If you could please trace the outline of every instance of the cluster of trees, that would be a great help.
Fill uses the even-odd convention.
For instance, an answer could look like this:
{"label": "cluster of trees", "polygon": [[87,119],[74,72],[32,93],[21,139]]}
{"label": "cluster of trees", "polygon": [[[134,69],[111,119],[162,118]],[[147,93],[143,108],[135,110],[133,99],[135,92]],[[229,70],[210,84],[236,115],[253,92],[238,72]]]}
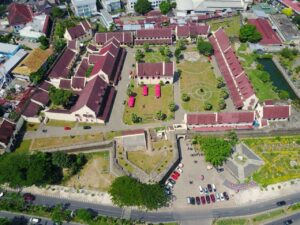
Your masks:
{"label": "cluster of trees", "polygon": [[179,62],[182,57],[182,51],[186,49],[186,41],[184,40],[177,40],[176,47],[174,54],[174,55],[176,59],[176,63],[180,63]]}
{"label": "cluster of trees", "polygon": [[112,201],[117,205],[122,207],[127,206],[136,206],[144,208],[151,210],[157,209],[166,205],[168,201],[168,198],[165,193],[163,187],[158,184],[145,184],[140,182],[132,177],[123,176],[115,179],[112,184],[109,190],[109,193],[112,197]]}
{"label": "cluster of trees", "polygon": [[299,51],[295,48],[293,48],[291,49],[286,47],[284,48],[280,51],[280,55],[285,58],[291,60],[293,60],[299,53]]}
{"label": "cluster of trees", "polygon": [[13,35],[11,34],[13,33],[11,33],[4,35],[0,35],[0,42],[7,43],[9,43],[11,40]]}
{"label": "cluster of trees", "polygon": [[171,61],[170,60],[170,57],[172,57],[172,53],[169,47],[169,46],[166,45],[164,46],[159,47],[159,51],[162,56],[164,57],[164,61],[167,62]]}
{"label": "cluster of trees", "polygon": [[170,0],[165,1],[161,2],[159,6],[161,13],[165,15],[169,13],[172,8],[176,8],[176,2],[172,2],[172,4]]}
{"label": "cluster of trees", "polygon": [[47,37],[46,36],[42,36],[38,38],[37,43],[38,41],[41,45],[40,46],[40,48],[44,50],[49,48],[49,41]]}
{"label": "cluster of trees", "polygon": [[29,77],[31,82],[33,82],[35,85],[40,83],[44,78],[45,75],[48,70],[53,64],[55,60],[55,55],[50,55],[52,56],[49,56],[45,64],[45,66],[41,67],[38,71],[31,73]]}
{"label": "cluster of trees", "polygon": [[65,11],[56,6],[52,8],[50,13],[52,18],[63,18],[65,14]]}
{"label": "cluster of trees", "polygon": [[81,20],[78,20],[74,18],[70,18],[70,19],[57,20],[55,24],[55,28],[54,35],[59,38],[63,38],[64,34],[66,29],[76,26],[76,24]]}
{"label": "cluster of trees", "polygon": [[249,24],[245,24],[247,25],[242,26],[239,32],[239,38],[241,42],[248,42],[255,43],[259,42],[262,38],[262,36],[258,30],[257,32],[256,26]]}
{"label": "cluster of trees", "polygon": [[0,184],[8,183],[12,187],[19,187],[35,185],[39,186],[49,184],[55,184],[60,183],[63,177],[62,168],[69,169],[71,175],[76,174],[82,167],[86,162],[85,156],[81,154],[77,155],[72,154],[70,155],[61,152],[57,153],[46,153],[38,152],[33,154],[21,153],[12,153],[3,155],[0,159]]}
{"label": "cluster of trees", "polygon": [[134,113],[131,114],[131,119],[133,123],[138,123],[142,122],[142,118],[136,114]]}
{"label": "cluster of trees", "polygon": [[135,59],[137,62],[141,62],[143,60],[144,56],[145,56],[143,51],[139,49],[137,49],[135,55]]}
{"label": "cluster of trees", "polygon": [[206,56],[210,56],[213,55],[214,51],[212,44],[210,42],[206,41],[201,38],[200,37],[197,41],[197,48],[201,55],[202,54]]}
{"label": "cluster of trees", "polygon": [[51,101],[54,105],[66,105],[69,101],[70,99],[73,95],[72,91],[62,89],[58,89],[54,87],[51,87],[49,92],[49,96]]}
{"label": "cluster of trees", "polygon": [[193,139],[193,143],[195,144],[199,144],[201,149],[201,151],[203,151],[205,155],[205,160],[215,166],[217,166],[222,165],[226,158],[230,156],[232,147],[230,141],[219,138],[198,136]]}
{"label": "cluster of trees", "polygon": [[134,8],[135,12],[136,12],[143,15],[147,13],[152,9],[151,2],[150,2],[147,0],[137,0],[137,1],[134,6]]}

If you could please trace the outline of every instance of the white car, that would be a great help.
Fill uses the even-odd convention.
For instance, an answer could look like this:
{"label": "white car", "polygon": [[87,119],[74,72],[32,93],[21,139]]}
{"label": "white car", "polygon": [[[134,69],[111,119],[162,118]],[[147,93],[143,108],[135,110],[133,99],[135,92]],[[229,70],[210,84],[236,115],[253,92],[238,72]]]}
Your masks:
{"label": "white car", "polygon": [[183,173],[183,170],[179,167],[176,168],[176,169],[180,174]]}
{"label": "white car", "polygon": [[220,201],[220,194],[218,193],[215,194],[216,198],[216,201]]}
{"label": "white car", "polygon": [[167,182],[169,183],[165,184],[171,188],[175,187],[174,186],[171,182]]}
{"label": "white car", "polygon": [[213,183],[212,186],[213,192],[216,192],[216,187]]}
{"label": "white car", "polygon": [[0,198],[2,198],[4,196],[4,192],[0,192]]}
{"label": "white car", "polygon": [[183,163],[179,163],[178,167],[181,168],[185,167],[184,166],[184,164]]}
{"label": "white car", "polygon": [[222,193],[220,193],[220,200],[222,201],[226,200],[225,199]]}
{"label": "white car", "polygon": [[199,184],[199,188],[200,194],[203,194],[204,192],[203,193],[203,189]]}
{"label": "white car", "polygon": [[30,224],[38,224],[40,221],[40,219],[38,218],[30,218],[29,221]]}

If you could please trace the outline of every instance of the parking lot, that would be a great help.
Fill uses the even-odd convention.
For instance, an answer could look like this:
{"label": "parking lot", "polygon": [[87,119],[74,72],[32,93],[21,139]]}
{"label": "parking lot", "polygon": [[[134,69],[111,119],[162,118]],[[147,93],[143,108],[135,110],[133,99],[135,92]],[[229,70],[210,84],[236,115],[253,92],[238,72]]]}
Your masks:
{"label": "parking lot", "polygon": [[[223,207],[227,205],[233,206],[236,202],[231,198],[235,193],[222,185],[225,179],[233,181],[233,178],[226,170],[220,173],[217,172],[215,168],[208,170],[207,167],[208,163],[205,162],[204,156],[202,156],[197,152],[193,150],[188,150],[188,147],[191,148],[189,142],[181,139],[180,142],[182,153],[182,163],[183,165],[182,172],[176,181],[176,183],[173,188],[174,200],[172,206],[175,208],[198,207],[199,208],[212,208]],[[203,189],[207,187],[207,184],[214,184],[216,188],[216,193],[222,193],[226,191],[228,194],[230,199],[227,201],[217,201],[213,203],[212,201],[208,204],[202,205],[204,204],[196,205],[188,204],[187,197],[198,197],[205,196],[204,193],[200,195],[199,185],[201,185]],[[208,194],[214,194],[217,194],[213,192]]]}

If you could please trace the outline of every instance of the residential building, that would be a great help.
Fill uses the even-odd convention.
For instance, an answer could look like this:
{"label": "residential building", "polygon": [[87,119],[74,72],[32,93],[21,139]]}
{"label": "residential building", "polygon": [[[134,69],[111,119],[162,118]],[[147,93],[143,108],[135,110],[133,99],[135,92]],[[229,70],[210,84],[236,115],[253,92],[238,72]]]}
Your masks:
{"label": "residential building", "polygon": [[103,46],[102,45],[111,39],[114,38],[122,45],[126,45],[129,46],[134,44],[133,37],[133,32],[125,32],[119,31],[121,32],[110,32],[96,33],[94,37],[94,41],[98,44],[97,45]]}
{"label": "residential building", "polygon": [[106,28],[106,29],[110,29],[111,26],[114,22],[112,17],[110,13],[105,9],[101,9],[100,12],[100,19],[102,23],[103,23]]}
{"label": "residential building", "polygon": [[15,123],[12,122],[6,119],[2,120],[1,124],[0,125],[0,151],[1,153],[8,152],[12,151],[14,149],[17,137],[19,132],[23,125],[24,120],[21,118]]}
{"label": "residential building", "polygon": [[175,30],[176,38],[177,39],[188,39],[191,41],[192,39],[196,39],[199,37],[207,37],[210,31],[210,27],[209,25],[199,24],[186,24],[188,25],[180,26],[176,26]]}
{"label": "residential building", "polygon": [[96,13],[97,11],[96,0],[71,0],[71,2],[73,6],[75,13],[76,16],[83,17],[89,17]]}
{"label": "residential building", "polygon": [[253,88],[235,53],[232,47],[228,38],[223,29],[220,28],[209,37],[209,39],[214,49],[214,55],[216,59],[219,69],[223,76],[227,86],[231,98],[236,109],[252,110],[256,107],[258,100],[256,96]]}
{"label": "residential building", "polygon": [[84,42],[89,40],[92,39],[92,33],[91,24],[86,20],[79,23],[79,24],[66,30],[64,36],[65,39],[69,41],[76,40],[77,40],[80,42]]}
{"label": "residential building", "polygon": [[177,13],[177,16],[185,16],[191,14],[219,11],[226,10],[235,10],[242,11],[246,10],[249,5],[253,3],[253,0],[221,0],[223,1],[217,0],[176,0],[177,5],[176,9]]}
{"label": "residential building", "polygon": [[159,28],[157,29],[152,29],[138,30],[136,31],[135,44],[138,45],[142,45],[145,43],[151,44],[155,45],[154,44],[160,45],[161,44],[166,44],[171,45],[173,41],[172,36],[172,29],[168,28]]}
{"label": "residential building", "polygon": [[[132,12],[134,11],[134,6],[137,1],[138,0],[127,0],[127,6],[126,4],[127,11]],[[150,2],[153,9],[157,9],[159,8],[159,4],[163,1],[166,1],[164,0],[149,0],[149,2]]]}
{"label": "residential building", "polygon": [[13,27],[15,32],[17,32],[25,26],[25,25],[33,20],[33,14],[32,10],[29,5],[25,4],[24,4],[13,3],[9,5],[8,10],[8,17],[9,25]]}
{"label": "residential building", "polygon": [[165,63],[167,62],[160,62],[158,63],[137,63],[136,66],[136,71],[135,78],[138,84],[158,84],[162,82],[165,84],[172,84],[174,79],[175,66],[174,62]]}
{"label": "residential building", "polygon": [[121,1],[119,0],[102,0],[101,2],[104,9],[106,9],[109,13],[117,11],[121,9]]}

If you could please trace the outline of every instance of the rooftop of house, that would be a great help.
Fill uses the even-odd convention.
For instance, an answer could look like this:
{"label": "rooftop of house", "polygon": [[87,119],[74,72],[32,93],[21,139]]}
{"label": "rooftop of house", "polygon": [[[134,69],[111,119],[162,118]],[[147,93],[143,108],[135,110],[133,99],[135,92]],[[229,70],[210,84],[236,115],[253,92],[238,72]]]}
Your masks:
{"label": "rooftop of house", "polygon": [[16,125],[13,123],[5,119],[4,119],[1,124],[0,127],[0,142],[6,145],[9,143],[10,139],[13,135]]}
{"label": "rooftop of house", "polygon": [[23,112],[22,115],[26,117],[34,117],[38,115],[39,111],[41,108],[41,106],[32,101],[31,100]]}
{"label": "rooftop of house", "polygon": [[96,33],[95,36],[95,42],[98,44],[103,44],[107,42],[108,41],[113,38],[117,39],[120,43],[129,44],[133,43],[133,36],[132,32],[125,32],[119,31],[121,32],[110,32]]}
{"label": "rooftop of house", "polygon": [[14,26],[18,25],[25,24],[32,21],[33,17],[33,13],[29,5],[25,4],[24,4],[13,3],[9,5],[8,10],[8,19],[10,26]]}
{"label": "rooftop of house", "polygon": [[263,119],[269,119],[267,120],[276,119],[285,119],[290,117],[291,113],[291,107],[288,105],[266,105],[264,106],[263,107]]}
{"label": "rooftop of house", "polygon": [[156,76],[162,76],[160,77],[166,76],[173,77],[174,75],[174,62],[170,62],[168,63],[164,62],[161,62],[157,63],[138,63],[136,67],[137,76],[147,76],[151,77]]}
{"label": "rooftop of house", "polygon": [[147,38],[172,38],[172,29],[166,28],[158,28],[154,29],[150,29],[138,30],[137,29],[136,38],[140,39]]}

